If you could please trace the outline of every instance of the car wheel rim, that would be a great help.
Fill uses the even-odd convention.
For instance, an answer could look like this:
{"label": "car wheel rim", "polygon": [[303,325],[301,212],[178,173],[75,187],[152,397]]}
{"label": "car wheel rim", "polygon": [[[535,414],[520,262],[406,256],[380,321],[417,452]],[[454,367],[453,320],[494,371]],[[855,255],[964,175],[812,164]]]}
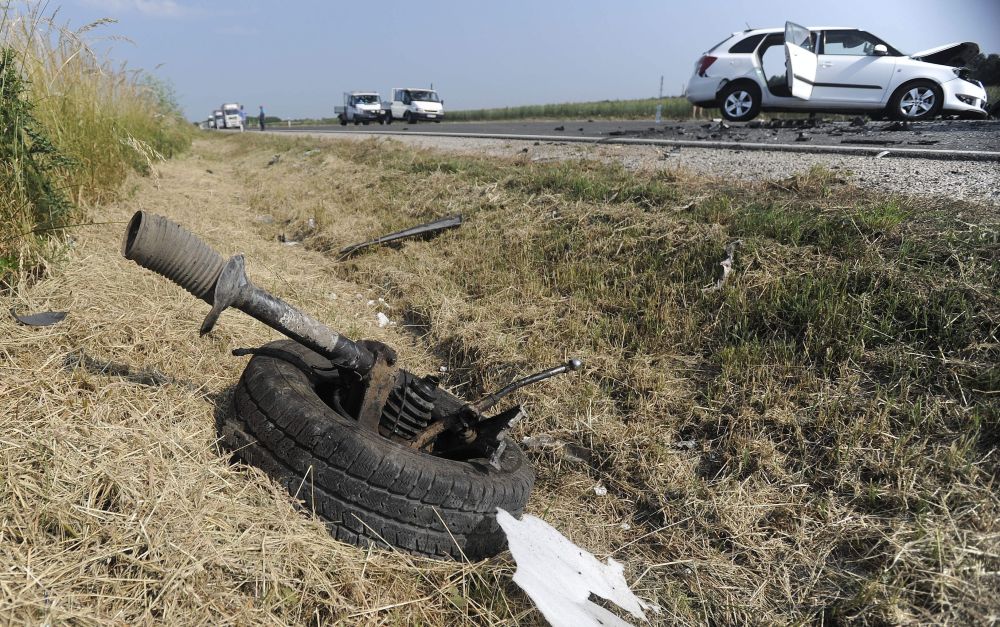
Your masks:
{"label": "car wheel rim", "polygon": [[747,91],[736,91],[729,95],[725,100],[724,107],[726,113],[733,117],[741,117],[747,113],[751,108],[753,104],[752,96]]}
{"label": "car wheel rim", "polygon": [[933,89],[926,87],[917,87],[908,91],[903,97],[900,102],[900,111],[906,117],[913,118],[922,117],[932,110],[935,104],[936,96]]}

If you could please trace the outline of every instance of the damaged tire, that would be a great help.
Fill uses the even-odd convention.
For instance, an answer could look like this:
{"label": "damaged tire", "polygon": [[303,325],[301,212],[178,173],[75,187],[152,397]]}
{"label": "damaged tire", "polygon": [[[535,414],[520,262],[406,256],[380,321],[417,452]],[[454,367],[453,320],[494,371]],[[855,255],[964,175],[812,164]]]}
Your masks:
{"label": "damaged tire", "polygon": [[[392,546],[422,556],[480,559],[494,555],[506,548],[505,536],[495,520],[498,506],[518,516],[524,509],[534,478],[534,471],[518,447],[508,440],[498,470],[483,460],[461,461],[436,457],[399,444],[361,426],[357,421],[332,409],[322,398],[324,383],[315,383],[291,362],[259,354],[250,360],[234,392],[234,412],[220,425],[221,443],[241,460],[264,470],[327,522],[328,530],[339,540],[361,546]],[[268,343],[267,349],[286,351],[312,365],[323,366],[323,358],[291,340]]]}

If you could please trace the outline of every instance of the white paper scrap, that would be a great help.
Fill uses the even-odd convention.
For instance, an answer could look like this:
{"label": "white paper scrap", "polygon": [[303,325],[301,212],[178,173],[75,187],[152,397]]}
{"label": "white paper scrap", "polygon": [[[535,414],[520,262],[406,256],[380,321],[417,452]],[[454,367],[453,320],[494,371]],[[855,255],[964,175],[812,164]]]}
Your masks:
{"label": "white paper scrap", "polygon": [[631,625],[613,613],[589,600],[591,593],[614,603],[639,620],[646,621],[644,610],[659,611],[657,606],[644,602],[635,596],[626,583],[622,564],[608,557],[607,564],[602,563],[590,553],[574,544],[542,519],[525,514],[520,521],[498,507],[497,520],[507,537],[509,548],[518,567],[512,580],[526,592],[549,623],[554,627],[627,627]]}

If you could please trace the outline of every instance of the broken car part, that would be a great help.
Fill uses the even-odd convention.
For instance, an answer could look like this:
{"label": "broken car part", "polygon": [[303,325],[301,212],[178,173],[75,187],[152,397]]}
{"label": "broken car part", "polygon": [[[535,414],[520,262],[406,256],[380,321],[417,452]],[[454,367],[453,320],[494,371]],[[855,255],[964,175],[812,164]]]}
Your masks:
{"label": "broken car part", "polygon": [[68,312],[57,312],[53,311],[41,312],[35,314],[23,315],[19,315],[13,307],[10,311],[13,318],[19,323],[28,326],[34,326],[38,327],[49,326],[59,323],[65,318]]}
{"label": "broken car part", "polygon": [[462,226],[462,215],[458,214],[389,234],[367,241],[355,244],[343,248],[338,252],[339,258],[345,258],[360,250],[370,247],[384,244],[404,239],[433,234],[445,230]]}
{"label": "broken car part", "polygon": [[201,327],[202,335],[210,331],[226,307],[237,308],[295,341],[274,342],[258,349],[238,349],[234,354],[253,354],[234,395],[236,411],[220,425],[223,443],[245,461],[264,468],[296,494],[305,474],[314,473],[315,493],[305,497],[329,523],[336,537],[358,544],[388,544],[424,555],[481,558],[503,550],[503,536],[494,518],[497,505],[518,513],[523,510],[534,477],[530,466],[508,436],[509,427],[524,414],[518,405],[490,417],[484,413],[517,388],[581,367],[577,359],[517,381],[475,403],[466,402],[440,387],[437,375],[420,377],[396,366],[397,356],[390,347],[372,340],[353,341],[249,282],[241,254],[226,260],[192,234],[166,218],[140,211],[134,215],[125,232],[122,255],[168,278],[213,306]]}

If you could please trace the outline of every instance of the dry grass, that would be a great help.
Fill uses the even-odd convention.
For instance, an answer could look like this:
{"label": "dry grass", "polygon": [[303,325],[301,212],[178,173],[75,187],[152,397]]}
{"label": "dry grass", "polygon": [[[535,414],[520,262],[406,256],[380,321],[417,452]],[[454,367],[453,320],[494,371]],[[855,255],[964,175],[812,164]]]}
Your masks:
{"label": "dry grass", "polygon": [[[583,544],[625,560],[641,594],[667,608],[667,617],[689,622],[972,622],[997,619],[999,608],[990,591],[998,585],[1000,508],[995,489],[1000,305],[994,288],[999,272],[996,210],[942,200],[924,201],[860,192],[820,169],[774,184],[741,185],[700,179],[674,169],[634,173],[616,166],[459,157],[403,148],[391,142],[337,143],[309,140],[258,144],[284,155],[278,167],[258,170],[264,157],[245,153],[251,210],[276,216],[280,226],[260,229],[268,238],[280,231],[321,252],[459,210],[469,219],[459,231],[362,256],[338,266],[338,276],[372,288],[398,309],[393,315],[452,368],[448,383],[471,395],[570,354],[584,357],[589,372],[525,392],[532,416],[520,433],[550,435],[567,445],[533,452],[541,477],[530,507]],[[740,239],[735,277],[720,291],[702,291],[716,279],[725,246]],[[610,488],[607,499],[594,496],[597,482]],[[567,447],[584,463],[565,457]]]}
{"label": "dry grass", "polygon": [[120,236],[126,219],[138,208],[169,215],[194,230],[224,253],[246,252],[252,274],[261,284],[358,337],[379,337],[402,348],[410,367],[426,370],[433,360],[411,340],[376,327],[374,313],[362,300],[347,308],[326,297],[335,291],[344,300],[363,290],[334,277],[324,256],[263,241],[254,233],[242,194],[222,173],[232,174],[218,162],[191,157],[161,166],[157,186],[143,179],[134,200],[98,210],[96,219],[121,223],[81,231],[71,260],[61,272],[11,296],[0,296],[2,308],[69,310],[67,321],[55,327],[31,330],[0,315],[0,524],[0,622],[7,624],[132,624],[154,621],[199,624],[456,624],[472,618],[483,623],[529,622],[527,602],[494,597],[496,589],[512,594],[509,565],[502,561],[474,566],[438,563],[385,552],[368,553],[333,541],[319,522],[298,512],[287,494],[254,469],[230,466],[215,448],[214,414],[226,408],[227,396],[245,361],[228,355],[235,346],[257,346],[274,335],[241,314],[226,313],[213,335],[199,340],[196,330],[206,311],[181,290],[120,257]]}
{"label": "dry grass", "polygon": [[86,206],[116,198],[123,192],[122,183],[131,172],[149,173],[153,164],[182,151],[190,144],[192,129],[181,117],[168,87],[147,74],[113,62],[101,51],[109,42],[101,37],[101,28],[111,21],[105,19],[75,29],[59,21],[58,12],[47,3],[0,2],[0,288],[23,279],[27,273],[39,273],[60,251],[65,228],[87,220]]}
{"label": "dry grass", "polygon": [[[164,213],[193,229],[224,253],[246,252],[255,280],[355,338],[375,337],[397,347],[410,370],[426,371],[449,365],[448,384],[469,395],[571,354],[585,358],[587,371],[524,391],[530,415],[518,435],[548,434],[558,442],[531,452],[540,477],[528,507],[583,546],[621,561],[637,594],[664,607],[664,623],[983,623],[998,619],[1000,508],[997,492],[997,272],[995,212],[971,205],[919,204],[904,198],[871,197],[820,171],[774,184],[737,187],[672,171],[631,173],[615,167],[460,157],[403,148],[392,142],[341,143],[242,136],[199,143],[193,156],[161,166],[157,187],[142,181],[135,199],[101,210],[99,220],[124,220],[137,208]],[[238,313],[227,313],[211,336],[199,340],[195,330],[208,307],[118,256],[120,226],[84,232],[65,272],[11,296],[0,305],[72,311],[58,328],[28,329],[0,321],[0,473],[0,615],[8,622],[135,622],[408,624],[531,624],[540,618],[510,581],[511,565],[503,558],[476,565],[437,563],[339,545],[258,471],[229,466],[214,446],[213,418],[243,365],[228,349],[261,344],[272,333]],[[469,220],[460,230],[338,263],[326,251],[419,221],[459,211]],[[734,275],[722,290],[709,292],[727,243],[740,238]],[[101,374],[96,364],[65,368],[67,355],[80,353],[130,369]],[[397,326],[379,330],[373,321],[380,296]],[[305,245],[276,243],[279,234]]]}

